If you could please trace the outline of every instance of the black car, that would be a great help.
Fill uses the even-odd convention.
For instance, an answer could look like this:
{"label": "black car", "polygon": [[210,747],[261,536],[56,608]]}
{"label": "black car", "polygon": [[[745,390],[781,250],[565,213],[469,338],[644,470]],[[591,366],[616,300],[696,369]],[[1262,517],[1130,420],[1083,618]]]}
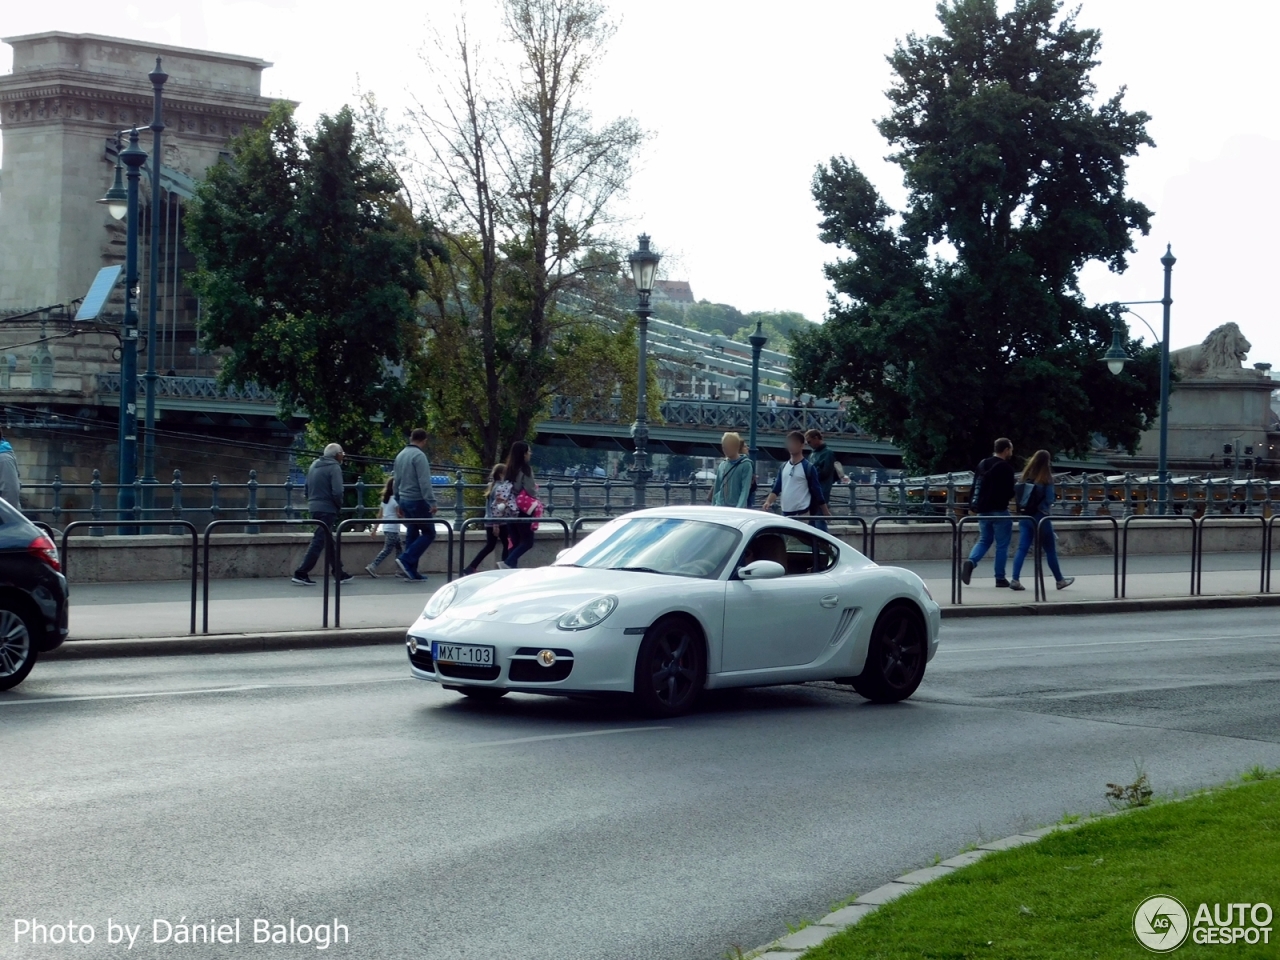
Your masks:
{"label": "black car", "polygon": [[68,592],[56,545],[48,535],[35,526],[10,504],[0,499],[0,690],[8,689],[22,682],[33,667],[40,653],[54,649],[66,639],[68,631]]}

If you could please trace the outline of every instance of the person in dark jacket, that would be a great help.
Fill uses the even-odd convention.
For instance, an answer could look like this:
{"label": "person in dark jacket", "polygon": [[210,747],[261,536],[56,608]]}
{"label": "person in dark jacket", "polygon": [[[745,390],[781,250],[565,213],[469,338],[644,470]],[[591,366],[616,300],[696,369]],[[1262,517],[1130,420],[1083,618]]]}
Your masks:
{"label": "person in dark jacket", "polygon": [[[334,556],[331,534],[338,522],[343,503],[344,489],[341,465],[345,453],[338,443],[330,443],[325,447],[323,455],[311,464],[306,477],[306,491],[311,518],[322,522],[325,526],[317,526],[308,549],[292,578],[294,584],[305,586],[316,585],[309,575],[319,559],[322,550],[327,550],[332,564]],[[344,583],[354,579],[341,570],[334,569],[334,577]]]}
{"label": "person in dark jacket", "polygon": [[971,496],[971,509],[979,515],[979,538],[969,556],[962,564],[961,579],[967,586],[977,565],[994,542],[995,547],[994,570],[996,587],[1010,587],[1010,581],[1005,577],[1012,526],[1009,504],[1014,495],[1015,475],[1010,461],[1013,454],[1013,445],[1007,437],[995,440],[993,455],[983,460],[976,469]]}
{"label": "person in dark jacket", "polygon": [[0,432],[0,497],[16,508],[21,510],[20,497],[21,488],[20,475],[15,452],[10,442]]}
{"label": "person in dark jacket", "polygon": [[[830,515],[815,468],[804,456],[805,435],[798,431],[791,431],[785,439],[790,456],[789,461],[781,466],[772,488],[763,505],[764,510],[769,511],[775,502],[779,502],[784,516],[801,516]],[[810,521],[811,525],[817,526],[818,522]]]}

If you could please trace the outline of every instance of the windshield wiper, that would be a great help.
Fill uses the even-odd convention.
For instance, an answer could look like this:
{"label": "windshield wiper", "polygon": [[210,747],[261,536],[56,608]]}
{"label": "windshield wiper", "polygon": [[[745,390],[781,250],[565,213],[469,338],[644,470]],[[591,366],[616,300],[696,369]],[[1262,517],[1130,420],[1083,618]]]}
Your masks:
{"label": "windshield wiper", "polygon": [[607,568],[610,570],[637,572],[644,572],[658,574],[662,574],[662,571],[646,566],[621,566],[617,567]]}

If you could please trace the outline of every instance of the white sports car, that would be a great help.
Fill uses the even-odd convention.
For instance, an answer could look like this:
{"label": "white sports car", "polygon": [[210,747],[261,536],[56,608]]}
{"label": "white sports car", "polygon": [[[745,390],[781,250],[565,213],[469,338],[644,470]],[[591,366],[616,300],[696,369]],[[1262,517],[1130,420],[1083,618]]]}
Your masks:
{"label": "white sports car", "polygon": [[671,716],[690,710],[702,690],[829,680],[848,684],[871,701],[896,702],[914,693],[938,644],[940,612],[920,577],[902,568],[879,566],[848,545],[805,524],[759,511],[711,507],[646,509],[621,516],[586,537],[547,567],[479,573],[451,582],[434,594],[407,636],[411,674],[472,697],[497,698],[510,691],[556,695],[631,694],[650,715]]}

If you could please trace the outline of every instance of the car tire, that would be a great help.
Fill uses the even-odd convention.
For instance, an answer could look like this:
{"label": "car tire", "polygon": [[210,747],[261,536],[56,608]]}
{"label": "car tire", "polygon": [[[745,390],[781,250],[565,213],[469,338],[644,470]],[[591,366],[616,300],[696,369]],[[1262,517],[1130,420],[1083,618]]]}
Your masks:
{"label": "car tire", "polygon": [[927,657],[927,637],[923,619],[918,609],[910,603],[900,602],[888,605],[880,614],[873,628],[863,672],[850,683],[859,694],[875,703],[895,703],[910,697],[923,679]]}
{"label": "car tire", "polygon": [[456,688],[458,692],[467,697],[478,700],[485,701],[490,701],[499,699],[503,697],[509,692],[505,689],[486,687],[463,686]]}
{"label": "car tire", "polygon": [[37,641],[31,629],[28,615],[8,607],[0,609],[0,690],[7,690],[20,684],[27,676],[35,664],[39,654]]}
{"label": "car tire", "polygon": [[659,619],[646,631],[637,655],[634,686],[635,699],[641,711],[650,717],[661,718],[673,717],[689,712],[697,702],[706,680],[706,650],[701,634],[687,616],[669,615]]}

